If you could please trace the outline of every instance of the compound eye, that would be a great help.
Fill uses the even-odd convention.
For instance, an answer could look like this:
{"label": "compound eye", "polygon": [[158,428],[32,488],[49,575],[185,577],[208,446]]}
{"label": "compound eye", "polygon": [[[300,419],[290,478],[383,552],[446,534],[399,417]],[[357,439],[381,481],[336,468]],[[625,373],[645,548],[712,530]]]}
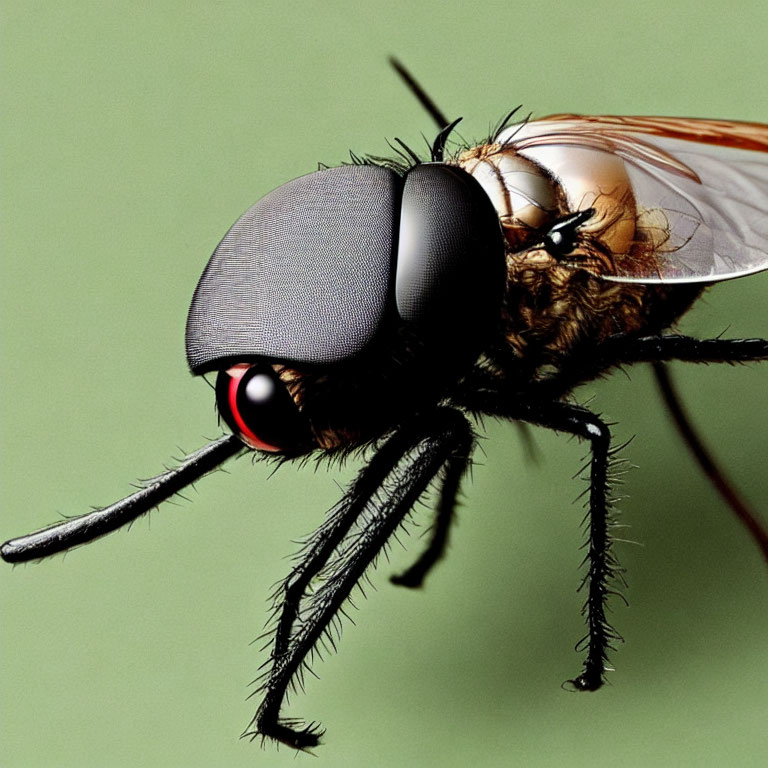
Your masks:
{"label": "compound eye", "polygon": [[314,444],[309,426],[287,389],[271,365],[263,363],[236,365],[219,373],[216,384],[216,393],[219,412],[232,431],[251,448],[272,453],[299,454],[310,450]]}

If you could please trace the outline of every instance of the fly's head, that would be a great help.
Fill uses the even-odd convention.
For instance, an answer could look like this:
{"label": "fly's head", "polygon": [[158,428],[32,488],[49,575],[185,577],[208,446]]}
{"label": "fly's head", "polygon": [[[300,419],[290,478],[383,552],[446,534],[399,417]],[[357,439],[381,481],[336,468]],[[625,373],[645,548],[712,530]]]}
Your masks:
{"label": "fly's head", "polygon": [[357,447],[378,438],[420,410],[439,401],[462,372],[462,367],[437,360],[421,341],[402,326],[385,330],[372,346],[351,359],[324,365],[311,365],[295,361],[279,361],[263,358],[240,362],[223,362],[216,379],[217,406],[224,423],[251,449],[295,458],[315,450],[334,452]]}
{"label": "fly's head", "polygon": [[220,412],[228,426],[253,449],[291,456],[355,446],[377,438],[420,409],[438,402],[475,362],[499,323],[505,278],[504,242],[496,210],[478,183],[463,170],[440,163],[424,163],[399,174],[390,168],[368,163],[324,170],[288,182],[258,201],[233,226],[213,253],[195,291],[187,322],[187,357],[193,373],[219,371],[216,389]]}

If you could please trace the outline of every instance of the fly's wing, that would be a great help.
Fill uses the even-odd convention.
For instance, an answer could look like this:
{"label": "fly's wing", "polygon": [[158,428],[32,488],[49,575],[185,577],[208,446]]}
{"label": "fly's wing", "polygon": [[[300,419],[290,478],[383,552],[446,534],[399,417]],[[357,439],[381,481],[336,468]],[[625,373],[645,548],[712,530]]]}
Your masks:
{"label": "fly's wing", "polygon": [[[768,269],[768,124],[686,118],[556,115],[507,127],[496,140],[547,169],[558,179],[558,167],[578,168],[583,177],[575,186],[581,189],[588,185],[590,161],[607,153],[622,159],[634,199],[636,234],[627,253],[615,253],[615,271],[602,277],[619,282],[659,283],[720,281]],[[575,208],[590,207],[588,202],[571,201]]]}

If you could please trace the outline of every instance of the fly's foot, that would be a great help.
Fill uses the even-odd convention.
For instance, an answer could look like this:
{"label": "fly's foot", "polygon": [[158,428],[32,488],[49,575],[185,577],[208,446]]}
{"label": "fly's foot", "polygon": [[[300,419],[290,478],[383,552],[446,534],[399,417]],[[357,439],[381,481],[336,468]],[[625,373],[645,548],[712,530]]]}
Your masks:
{"label": "fly's foot", "polygon": [[276,720],[272,722],[256,722],[253,730],[249,729],[241,736],[244,738],[255,739],[259,737],[263,739],[272,739],[299,751],[308,751],[312,748],[318,746],[325,731],[319,723],[313,722],[303,726],[301,720]]}
{"label": "fly's foot", "polygon": [[415,589],[422,587],[424,579],[426,574],[426,570],[414,566],[399,574],[393,574],[390,578],[390,582],[396,585],[408,588]]}
{"label": "fly's foot", "polygon": [[596,691],[603,685],[603,681],[600,675],[596,676],[583,673],[583,674],[574,679],[568,680],[563,683],[563,687],[565,687],[569,690],[578,691]]}

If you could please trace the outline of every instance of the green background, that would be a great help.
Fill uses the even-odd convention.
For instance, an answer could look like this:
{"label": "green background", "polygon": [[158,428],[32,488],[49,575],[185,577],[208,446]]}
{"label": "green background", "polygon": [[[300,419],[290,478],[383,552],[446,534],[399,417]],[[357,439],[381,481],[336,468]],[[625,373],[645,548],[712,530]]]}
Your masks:
{"label": "green background", "polygon": [[[768,5],[763,2],[461,2],[377,3],[374,11],[354,2],[6,2],[2,3],[2,200],[0,537],[7,538],[126,495],[134,478],[154,475],[170,457],[196,448],[217,433],[212,391],[186,372],[182,336],[189,299],[213,246],[246,207],[284,181],[357,152],[387,153],[387,137],[418,145],[434,126],[385,63],[394,52],[411,67],[450,116],[464,115],[464,137],[481,139],[490,125],[519,102],[540,115],[555,111],[692,115],[766,121]],[[408,557],[398,549],[373,577],[377,587],[345,631],[339,654],[315,668],[321,677],[291,703],[289,714],[319,720],[329,729],[317,763],[329,766],[758,766],[766,761],[768,586],[764,562],[684,452],[644,368],[581,388],[578,395],[616,424],[616,440],[637,436],[623,454],[639,467],[627,474],[622,507],[634,544],[619,548],[630,582],[630,610],[615,604],[615,623],[625,637],[609,687],[594,695],[567,694],[559,685],[581,669],[572,645],[583,631],[579,611],[580,480],[572,480],[586,449],[574,441],[535,431],[541,462],[528,462],[514,427],[489,422],[448,558],[420,594],[391,587],[385,576]],[[296,766],[294,753],[237,739],[256,706],[245,697],[264,654],[250,642],[262,628],[270,586],[285,574],[293,541],[314,528],[354,471],[270,470],[244,459],[202,482],[182,500],[93,545],[43,563],[0,570],[0,760],[3,766]],[[765,367],[673,368],[692,411],[749,500],[766,516],[768,435]],[[767,336],[766,274],[718,286],[685,320],[682,330],[698,335]]]}

